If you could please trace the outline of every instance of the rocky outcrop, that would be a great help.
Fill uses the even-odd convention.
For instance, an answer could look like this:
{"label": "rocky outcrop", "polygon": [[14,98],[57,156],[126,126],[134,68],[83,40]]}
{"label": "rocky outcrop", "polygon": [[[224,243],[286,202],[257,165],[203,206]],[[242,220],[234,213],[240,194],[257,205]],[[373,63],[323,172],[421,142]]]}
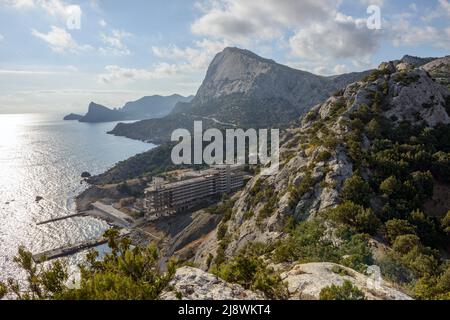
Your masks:
{"label": "rocky outcrop", "polygon": [[392,287],[392,285],[382,280],[369,277],[346,267],[331,263],[310,263],[306,264],[296,265],[288,271],[282,273],[282,278],[288,285],[289,296],[291,300],[318,300],[322,289],[332,285],[341,286],[345,281],[349,281],[363,292],[368,300],[412,300],[412,298],[400,291]]}
{"label": "rocky outcrop", "polygon": [[414,67],[419,67],[424,65],[435,60],[436,60],[436,58],[430,57],[425,58],[414,56],[409,55],[405,55],[401,60],[401,61],[416,66]]}
{"label": "rocky outcrop", "polygon": [[170,285],[172,289],[162,294],[161,299],[164,300],[176,300],[180,299],[187,300],[260,300],[264,298],[261,294],[246,290],[242,287],[238,285],[228,283],[209,273],[207,273],[199,269],[188,267],[183,267],[178,269]]}
{"label": "rocky outcrop", "polygon": [[[332,285],[341,286],[345,281],[349,281],[365,294],[366,299],[371,300],[413,300],[408,295],[396,289],[389,283],[384,281],[369,277],[346,267],[331,263],[311,263],[307,264],[300,264],[292,266],[288,270],[281,273],[281,277],[287,286],[289,295],[289,300],[319,300],[321,290]],[[182,267],[177,270],[175,275],[169,285],[170,289],[165,292],[161,295],[161,299],[166,300],[262,300],[266,297],[261,293],[246,290],[239,285],[228,283],[224,281],[212,274],[196,268],[188,267]],[[274,266],[279,269],[283,269],[283,266]]]}
{"label": "rocky outcrop", "polygon": [[322,77],[306,72],[290,68],[279,64],[274,61],[260,57],[252,52],[236,48],[227,48],[222,52],[216,55],[209,68],[206,76],[192,104],[200,105],[209,103],[213,100],[218,98],[237,94],[245,96],[249,96],[253,99],[262,101],[272,99],[282,100],[287,104],[285,108],[289,107],[296,108],[300,114],[312,106],[325,99],[333,92],[362,77],[361,74],[350,74],[345,76],[331,77]]}
{"label": "rocky outcrop", "polygon": [[446,124],[450,123],[450,119],[445,109],[445,100],[448,94],[448,89],[442,86],[436,85],[431,78],[427,76],[425,72],[421,70],[414,70],[407,72],[395,73],[389,81],[389,91],[393,94],[389,96],[391,108],[385,113],[387,117],[397,119],[397,121],[408,121],[412,123],[416,123],[421,121],[425,121],[427,125],[433,127],[440,123]]}
{"label": "rocky outcrop", "polygon": [[87,114],[82,118],[78,121],[83,122],[95,123],[102,122],[106,122],[119,121],[124,119],[125,115],[121,111],[117,110],[112,110],[104,106],[91,102],[89,105]]}
{"label": "rocky outcrop", "polygon": [[441,84],[447,86],[450,90],[450,56],[448,56],[443,58],[437,59],[423,66],[422,69],[429,73],[434,80]]}
{"label": "rocky outcrop", "polygon": [[83,118],[83,116],[81,115],[76,114],[72,113],[68,115],[63,118],[63,120],[68,121],[77,121]]}

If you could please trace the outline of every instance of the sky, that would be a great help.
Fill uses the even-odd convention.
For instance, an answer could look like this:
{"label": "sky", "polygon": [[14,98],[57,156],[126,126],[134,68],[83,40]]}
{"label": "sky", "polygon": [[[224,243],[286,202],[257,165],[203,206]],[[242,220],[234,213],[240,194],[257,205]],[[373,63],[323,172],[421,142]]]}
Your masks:
{"label": "sky", "polygon": [[93,101],[111,107],[120,107],[126,102],[146,95],[195,94],[205,75],[209,64],[216,54],[229,45],[244,48],[292,67],[323,75],[331,75],[374,68],[382,61],[398,59],[407,54],[421,56],[444,56],[450,54],[450,0],[265,0],[125,0],[0,0],[0,113],[54,112],[63,114],[70,112],[85,113],[89,102]]}

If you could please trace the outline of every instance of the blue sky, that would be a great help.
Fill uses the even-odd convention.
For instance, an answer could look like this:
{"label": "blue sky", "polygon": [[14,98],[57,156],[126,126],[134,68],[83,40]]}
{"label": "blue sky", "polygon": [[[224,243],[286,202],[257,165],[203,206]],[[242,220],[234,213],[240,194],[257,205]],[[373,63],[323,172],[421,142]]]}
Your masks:
{"label": "blue sky", "polygon": [[[119,107],[127,101],[153,94],[195,94],[214,55],[228,45],[249,49],[263,56],[293,67],[324,75],[363,70],[377,66],[380,61],[396,59],[406,54],[425,56],[448,56],[450,49],[450,0],[425,1],[379,0],[179,0],[132,0],[128,1],[110,0],[0,0],[0,113],[43,112],[85,112],[89,102],[94,101],[113,107]],[[374,30],[367,27],[367,7],[376,5],[380,10],[381,29]]]}

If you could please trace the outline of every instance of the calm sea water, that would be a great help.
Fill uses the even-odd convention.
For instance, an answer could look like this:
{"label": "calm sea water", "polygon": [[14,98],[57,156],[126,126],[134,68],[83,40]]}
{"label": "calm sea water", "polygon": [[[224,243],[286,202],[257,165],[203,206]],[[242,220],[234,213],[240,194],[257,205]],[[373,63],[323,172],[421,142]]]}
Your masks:
{"label": "calm sea water", "polygon": [[[12,260],[21,244],[34,253],[99,236],[108,227],[104,222],[90,218],[77,218],[37,227],[36,223],[50,218],[64,216],[75,212],[74,198],[87,186],[80,184],[82,171],[96,174],[103,172],[119,161],[150,149],[153,145],[105,134],[114,127],[115,123],[95,124],[85,124],[69,121],[62,121],[60,116],[32,114],[22,115],[0,115],[0,281],[5,280],[9,277],[21,278],[23,275]],[[73,267],[83,259],[84,253],[68,258],[69,265]],[[38,203],[34,200],[39,196],[45,199]]]}

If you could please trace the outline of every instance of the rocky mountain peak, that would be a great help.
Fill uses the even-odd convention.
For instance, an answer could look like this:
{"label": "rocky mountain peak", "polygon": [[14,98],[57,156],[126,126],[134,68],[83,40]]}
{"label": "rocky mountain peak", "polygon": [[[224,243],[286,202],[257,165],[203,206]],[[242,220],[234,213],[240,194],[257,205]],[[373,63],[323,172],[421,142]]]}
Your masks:
{"label": "rocky mountain peak", "polygon": [[111,110],[105,106],[98,104],[94,102],[90,102],[90,103],[88,107],[89,112],[90,111],[101,110]]}
{"label": "rocky mountain peak", "polygon": [[428,63],[436,59],[436,58],[431,57],[423,58],[415,56],[407,55],[406,55],[402,57],[401,61],[409,63],[417,67],[419,67]]}
{"label": "rocky mountain peak", "polygon": [[250,91],[253,84],[259,75],[268,73],[276,63],[272,60],[265,59],[247,50],[235,48],[226,48],[215,56],[209,67],[202,86],[197,94],[197,98],[202,99],[223,94],[236,93],[246,93]]}
{"label": "rocky mountain peak", "polygon": [[[360,73],[349,74],[344,77],[323,77],[304,71],[298,70],[279,64],[272,60],[263,58],[250,51],[237,48],[230,47],[217,54],[208,68],[207,74],[194,100],[194,105],[210,104],[212,100],[224,97],[237,96],[251,99],[253,104],[265,105],[267,101],[276,102],[285,110],[289,110],[289,116],[294,118],[303,114],[305,110],[325,99],[333,92],[362,77]],[[224,121],[231,119],[220,119]]]}

